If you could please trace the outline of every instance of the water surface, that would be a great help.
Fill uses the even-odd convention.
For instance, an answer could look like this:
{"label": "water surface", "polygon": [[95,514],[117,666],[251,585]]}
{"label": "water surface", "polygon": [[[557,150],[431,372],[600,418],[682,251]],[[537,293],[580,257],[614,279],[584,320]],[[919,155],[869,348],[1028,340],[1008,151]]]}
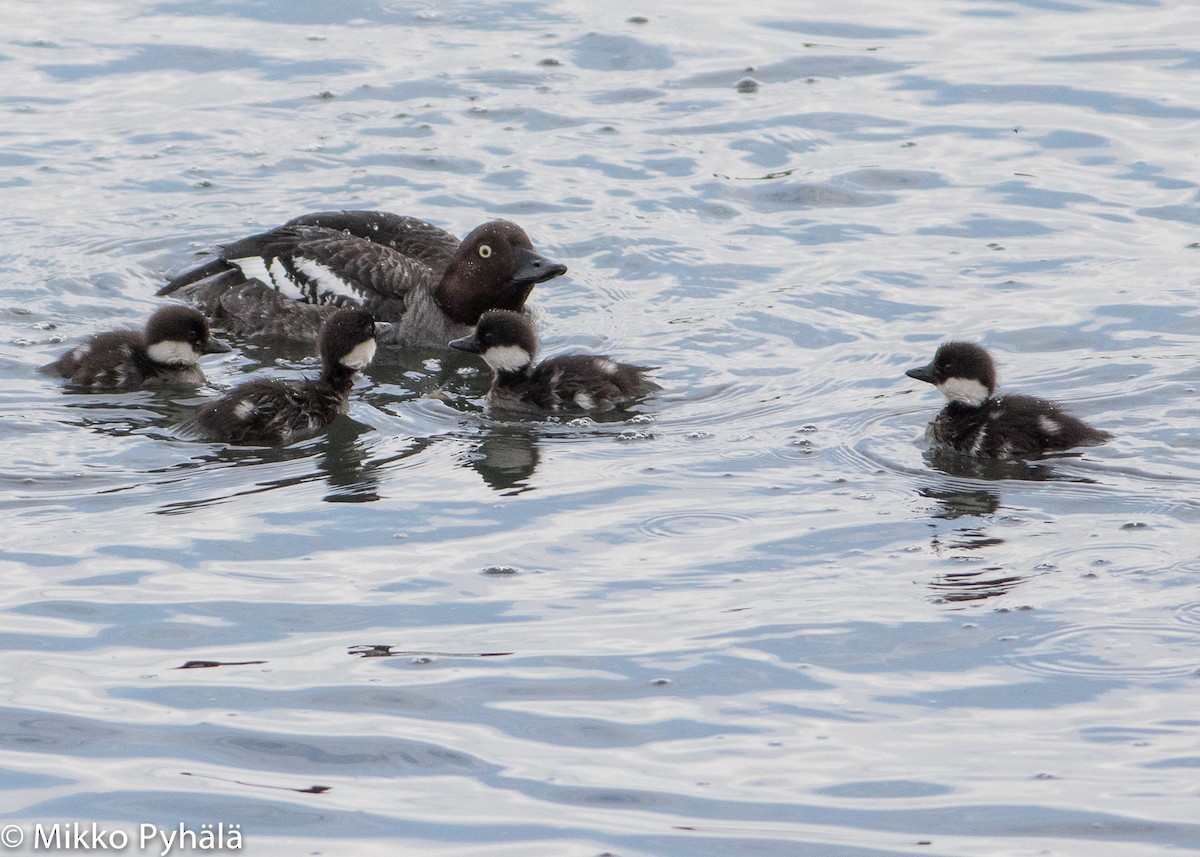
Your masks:
{"label": "water surface", "polygon": [[[1188,3],[960,1],[904,7],[868,0],[826,9],[766,0],[743,6],[581,3],[73,2],[8,9],[0,50],[0,185],[5,191],[0,254],[0,509],[0,815],[20,829],[71,819],[116,828],[239,823],[248,853],[511,855],[1159,855],[1199,850],[1200,586],[1197,408],[1197,24]],[[488,378],[468,356],[431,350],[383,353],[356,390],[350,418],[293,448],[240,450],[186,440],[176,429],[195,403],[257,372],[300,378],[314,365],[304,352],[253,340],[206,364],[211,385],[193,394],[67,392],[33,370],[95,330],[142,321],[158,304],[153,291],[204,249],[307,211],[347,207],[414,213],[461,235],[488,217],[512,218],[571,273],[535,289],[532,307],[546,354],[585,349],[657,366],[662,392],[612,419],[547,422],[497,420],[481,407]],[[1062,401],[1118,439],[1084,453],[995,468],[929,454],[920,436],[939,396],[903,375],[949,336],[980,340],[997,354],[1004,385]]]}

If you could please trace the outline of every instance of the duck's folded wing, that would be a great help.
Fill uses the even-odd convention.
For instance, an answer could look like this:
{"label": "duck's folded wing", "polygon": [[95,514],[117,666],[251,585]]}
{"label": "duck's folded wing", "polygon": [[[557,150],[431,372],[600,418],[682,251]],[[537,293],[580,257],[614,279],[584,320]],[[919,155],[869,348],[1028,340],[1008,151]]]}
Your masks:
{"label": "duck's folded wing", "polygon": [[389,247],[402,255],[426,265],[440,277],[454,255],[460,243],[458,238],[442,229],[418,218],[371,210],[345,210],[316,212],[297,217],[287,222],[284,227],[315,226],[345,233]]}

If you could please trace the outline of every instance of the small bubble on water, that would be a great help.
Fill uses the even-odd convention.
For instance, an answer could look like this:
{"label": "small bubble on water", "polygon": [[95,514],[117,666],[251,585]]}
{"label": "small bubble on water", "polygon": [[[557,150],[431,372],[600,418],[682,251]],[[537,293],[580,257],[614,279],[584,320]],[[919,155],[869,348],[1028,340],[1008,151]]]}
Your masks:
{"label": "small bubble on water", "polygon": [[660,687],[668,686],[672,684],[672,680],[665,678],[656,678],[649,683],[653,686]]}
{"label": "small bubble on water", "polygon": [[654,416],[649,414],[638,414],[631,417],[627,422],[630,424],[651,424],[655,422]]}
{"label": "small bubble on water", "polygon": [[654,434],[647,432],[643,432],[628,430],[620,432],[616,439],[621,442],[633,442],[654,439]]}
{"label": "small bubble on water", "polygon": [[411,663],[415,665],[423,665],[432,663],[434,659],[428,656],[419,656],[412,658]]}
{"label": "small bubble on water", "polygon": [[741,93],[753,93],[759,90],[761,84],[754,78],[750,76],[745,76],[738,80],[735,86],[736,90]]}
{"label": "small bubble on water", "polygon": [[626,20],[627,22],[632,24],[641,25],[649,23],[649,18],[642,16],[632,16]]}
{"label": "small bubble on water", "polygon": [[1150,529],[1149,525],[1143,522],[1137,521],[1133,522],[1127,522],[1120,527],[1121,530],[1135,530]]}
{"label": "small bubble on water", "polygon": [[562,65],[561,61],[555,58],[544,58],[538,64],[545,67],[556,67]]}
{"label": "small bubble on water", "polygon": [[695,440],[703,440],[715,437],[715,433],[701,430],[697,431],[688,432],[685,436],[686,439]]}
{"label": "small bubble on water", "polygon": [[496,576],[507,576],[516,575],[520,573],[516,567],[505,565],[493,565],[483,568],[481,573],[485,575]]}

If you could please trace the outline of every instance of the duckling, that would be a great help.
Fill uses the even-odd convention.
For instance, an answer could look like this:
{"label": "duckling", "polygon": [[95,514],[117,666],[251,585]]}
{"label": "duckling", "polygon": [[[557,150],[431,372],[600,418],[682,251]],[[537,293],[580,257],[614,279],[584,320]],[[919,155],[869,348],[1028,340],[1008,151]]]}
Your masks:
{"label": "duckling", "polygon": [[58,376],[77,386],[94,388],[125,389],[171,385],[199,385],[205,382],[204,374],[197,364],[202,355],[230,352],[230,345],[212,336],[205,318],[193,308],[174,304],[159,309],[151,315],[143,331],[117,330],[97,334],[39,369],[44,373]]}
{"label": "duckling", "polygon": [[322,370],[320,378],[289,382],[273,379],[256,379],[241,384],[200,408],[195,417],[195,425],[203,439],[241,445],[263,445],[286,444],[314,434],[349,409],[349,397],[355,374],[370,363],[376,353],[376,337],[390,326],[385,323],[375,322],[369,312],[359,307],[336,310],[325,322],[320,339]]}
{"label": "duckling", "polygon": [[1014,394],[995,396],[997,381],[995,365],[989,353],[977,344],[951,340],[941,345],[928,365],[908,370],[905,375],[934,385],[948,400],[944,408],[928,425],[925,437],[932,445],[975,456],[998,458],[1036,456],[1047,452],[1100,444],[1112,438],[1111,434],[1094,428],[1063,410],[1059,405],[1031,396]]}
{"label": "duckling", "polygon": [[201,307],[214,323],[236,332],[315,340],[322,321],[340,306],[363,306],[381,320],[395,323],[382,343],[444,347],[450,338],[467,334],[483,312],[492,307],[520,311],[534,286],[565,273],[567,267],[536,253],[525,230],[510,221],[493,220],[476,227],[462,242],[442,229],[416,218],[375,211],[331,211],[302,215],[277,228],[217,248],[214,259],[174,277],[158,294],[180,294]]}
{"label": "duckling", "polygon": [[622,401],[647,391],[653,386],[647,375],[653,368],[620,363],[608,357],[593,355],[563,355],[549,358],[535,366],[533,362],[537,351],[537,340],[532,324],[520,313],[504,310],[491,310],[482,315],[473,334],[449,342],[452,348],[480,355],[493,371],[493,378],[487,399],[494,408],[543,414],[578,413],[609,410]]}

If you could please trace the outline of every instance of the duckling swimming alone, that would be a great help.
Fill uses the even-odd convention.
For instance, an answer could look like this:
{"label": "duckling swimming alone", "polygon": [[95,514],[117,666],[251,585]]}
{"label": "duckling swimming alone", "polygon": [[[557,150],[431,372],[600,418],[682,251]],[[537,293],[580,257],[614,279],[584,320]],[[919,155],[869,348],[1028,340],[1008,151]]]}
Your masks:
{"label": "duckling swimming alone", "polygon": [[934,385],[948,400],[946,407],[927,425],[926,438],[931,444],[970,455],[997,458],[1033,456],[1048,452],[1104,443],[1113,435],[1094,428],[1063,410],[1058,405],[1036,397],[1016,394],[996,396],[996,369],[990,354],[977,344],[952,340],[941,345],[928,365],[906,371],[908,376]]}
{"label": "duckling swimming alone", "polygon": [[196,363],[202,355],[229,352],[231,346],[212,336],[205,318],[193,308],[174,304],[159,309],[151,315],[143,331],[121,330],[98,333],[42,368],[42,372],[58,376],[77,386],[96,388],[123,389],[171,385],[197,385],[205,383],[205,375]]}
{"label": "duckling swimming alone", "polygon": [[241,384],[199,409],[194,422],[204,439],[240,445],[262,445],[287,444],[315,433],[349,409],[349,397],[355,373],[369,364],[375,354],[377,333],[385,332],[390,325],[373,321],[370,312],[360,308],[336,310],[325,322],[320,339],[322,372],[319,378],[292,382],[269,379],[256,379]]}
{"label": "duckling swimming alone", "polygon": [[493,381],[487,397],[493,407],[507,410],[551,414],[609,410],[621,401],[646,391],[651,385],[647,375],[651,368],[620,363],[607,357],[592,355],[563,355],[550,358],[535,366],[533,362],[537,349],[536,335],[532,325],[523,314],[504,310],[493,310],[483,314],[473,335],[450,341],[452,348],[480,355],[493,371]]}
{"label": "duckling swimming alone", "polygon": [[199,306],[214,323],[244,334],[274,335],[315,341],[322,321],[340,306],[363,306],[379,319],[395,323],[381,343],[445,347],[449,339],[467,334],[483,312],[492,308],[521,310],[534,285],[566,273],[566,266],[536,254],[527,233],[514,223],[497,219],[478,226],[462,242],[444,230],[416,218],[375,211],[333,211],[301,215],[280,227],[217,248],[216,258],[173,278],[158,295],[178,293]]}

